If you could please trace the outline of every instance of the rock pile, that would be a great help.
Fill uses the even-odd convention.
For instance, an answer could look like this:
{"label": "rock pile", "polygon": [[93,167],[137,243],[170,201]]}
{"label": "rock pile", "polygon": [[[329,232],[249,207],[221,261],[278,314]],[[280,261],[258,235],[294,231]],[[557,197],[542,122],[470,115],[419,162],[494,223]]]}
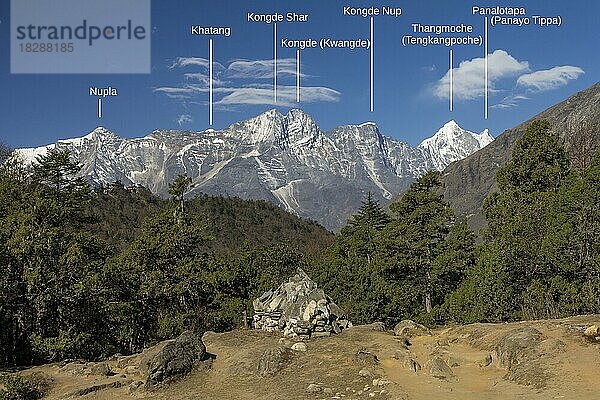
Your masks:
{"label": "rock pile", "polygon": [[333,334],[338,334],[344,329],[352,325],[345,314],[322,289],[318,288],[316,283],[311,280],[303,270],[299,268],[297,274],[276,289],[267,291],[260,297],[254,300],[253,305],[255,313],[253,317],[253,328],[269,331],[282,331],[285,337],[299,337],[303,339],[314,337],[329,336]]}

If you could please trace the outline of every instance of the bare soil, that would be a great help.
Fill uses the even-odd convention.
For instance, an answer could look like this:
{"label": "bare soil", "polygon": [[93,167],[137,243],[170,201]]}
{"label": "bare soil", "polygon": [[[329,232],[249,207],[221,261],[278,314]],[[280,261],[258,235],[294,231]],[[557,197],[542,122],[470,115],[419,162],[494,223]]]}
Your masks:
{"label": "bare soil", "polygon": [[[258,361],[266,350],[284,346],[289,347],[295,342],[282,339],[278,334],[249,330],[240,330],[224,333],[206,333],[203,338],[209,352],[216,355],[216,359],[204,363],[186,378],[149,390],[143,385],[144,375],[138,366],[155,352],[156,348],[133,357],[117,357],[106,362],[108,377],[104,365],[79,362],[40,366],[21,372],[25,376],[35,373],[44,375],[52,379],[52,388],[47,395],[48,399],[82,398],[91,399],[162,399],[166,400],[189,399],[264,399],[275,400],[314,399],[453,399],[461,400],[516,399],[600,399],[600,344],[585,338],[582,332],[591,324],[600,324],[600,316],[581,316],[558,320],[533,321],[505,324],[476,324],[435,329],[430,335],[409,338],[408,350],[402,348],[404,339],[387,332],[377,331],[370,326],[353,327],[336,336],[306,341],[307,351],[294,351],[285,359],[281,369],[272,375],[260,376],[257,370]],[[499,348],[506,350],[506,336],[515,332],[522,332],[524,328],[533,328],[542,334],[533,344],[514,350],[512,365],[507,366],[497,354]],[[433,357],[440,357],[451,369],[451,375],[444,378],[433,377],[428,367]],[[422,367],[415,373],[409,367],[411,359]]]}

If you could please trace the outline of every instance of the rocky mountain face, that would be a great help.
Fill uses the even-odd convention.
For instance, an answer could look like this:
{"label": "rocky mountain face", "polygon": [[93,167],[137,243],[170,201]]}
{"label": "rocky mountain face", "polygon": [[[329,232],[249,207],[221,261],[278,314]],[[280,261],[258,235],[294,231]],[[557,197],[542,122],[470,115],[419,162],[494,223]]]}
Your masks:
{"label": "rocky mountain face", "polygon": [[83,166],[81,174],[97,185],[120,181],[125,185],[143,185],[155,193],[166,196],[169,182],[182,173],[192,177],[194,185],[188,196],[201,192],[211,194],[270,201],[299,216],[315,220],[335,231],[344,225],[349,215],[357,209],[367,192],[372,192],[376,198],[384,203],[405,190],[413,180],[428,170],[442,170],[451,163],[471,154],[493,141],[487,130],[479,134],[464,130],[454,121],[448,122],[433,136],[415,147],[382,135],[375,124],[370,122],[359,125],[340,126],[328,132],[322,131],[310,116],[298,109],[292,109],[285,116],[276,110],[270,110],[254,118],[234,124],[226,129],[197,132],[172,130],[158,130],[142,138],[131,139],[121,138],[101,126],[82,138],[61,140],[54,144],[37,148],[20,149],[19,152],[29,163],[52,147],[69,148],[75,160]]}
{"label": "rocky mountain face", "polygon": [[545,119],[550,122],[552,131],[557,132],[563,140],[575,167],[587,163],[600,143],[600,82],[591,87],[546,110],[514,128],[506,130],[492,142],[488,146],[455,163],[450,164],[443,172],[444,194],[458,214],[469,218],[472,227],[477,230],[485,226],[485,222],[481,209],[484,200],[491,192],[497,189],[495,180],[498,169],[509,161],[515,143],[522,135],[530,123],[539,119]]}

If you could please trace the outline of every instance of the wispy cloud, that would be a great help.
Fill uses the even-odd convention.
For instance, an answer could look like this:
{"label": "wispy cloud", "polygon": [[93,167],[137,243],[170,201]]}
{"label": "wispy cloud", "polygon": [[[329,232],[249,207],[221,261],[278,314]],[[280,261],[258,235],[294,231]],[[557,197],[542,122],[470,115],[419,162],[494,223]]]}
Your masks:
{"label": "wispy cloud", "polygon": [[[277,59],[277,73],[282,83],[277,88],[278,93],[276,105],[274,101],[273,85],[264,81],[273,79],[274,60],[254,60],[240,59],[234,60],[225,65],[218,63],[213,63],[213,93],[215,97],[215,105],[220,106],[243,105],[270,105],[293,106],[296,102],[296,86],[286,85],[284,80],[296,77],[296,60],[293,58]],[[183,82],[179,84],[162,86],[154,88],[154,92],[185,103],[192,101],[198,101],[209,91],[209,60],[199,57],[178,57],[169,66],[169,70],[176,71],[182,71]],[[338,102],[342,94],[331,88],[319,86],[311,86],[304,83],[301,89],[301,101],[309,103],[322,102]],[[301,73],[301,78],[305,81],[311,79],[309,75]]]}
{"label": "wispy cloud", "polygon": [[[205,58],[197,57],[177,57],[170,66],[169,69],[173,69],[178,68],[194,66],[204,68],[207,72],[210,66],[209,64],[209,60]],[[223,70],[226,68],[222,64],[213,61],[213,70]]]}
{"label": "wispy cloud", "polygon": [[[241,104],[256,105],[278,105],[291,107],[296,104],[296,86],[278,86],[278,98],[276,104],[274,100],[272,87],[265,88],[249,87],[231,89],[231,92],[219,100],[216,105],[237,105]],[[305,102],[335,102],[339,101],[340,95],[339,91],[324,87],[303,87],[301,90],[301,99]]]}
{"label": "wispy cloud", "polygon": [[585,73],[581,68],[573,66],[558,66],[547,70],[542,70],[520,76],[517,81],[517,85],[533,91],[543,91],[552,90],[568,84],[569,81],[577,79],[581,75]]}
{"label": "wispy cloud", "polygon": [[[228,66],[225,75],[227,78],[234,79],[273,79],[274,64],[274,60],[245,60],[241,59],[231,62]],[[292,58],[277,59],[277,72],[279,77],[296,77],[296,60]],[[306,77],[306,75],[301,72],[300,77]]]}
{"label": "wispy cloud", "polygon": [[191,115],[187,114],[182,114],[177,117],[176,121],[179,126],[181,126],[185,124],[189,124],[193,122],[193,118]]}
{"label": "wispy cloud", "polygon": [[[459,66],[453,69],[453,95],[455,100],[474,100],[484,95],[484,81],[485,77],[484,66],[484,58],[480,57],[460,62]],[[497,50],[488,55],[488,90],[491,92],[497,91],[496,86],[497,82],[504,78],[515,77],[525,72],[529,72],[529,65],[527,61],[519,61],[503,50]],[[448,71],[440,80],[436,82],[433,88],[434,95],[441,99],[448,99],[449,93],[450,71]]]}
{"label": "wispy cloud", "polygon": [[500,102],[489,107],[492,109],[503,109],[515,107],[522,101],[527,100],[531,99],[530,98],[526,96],[518,94],[513,94],[503,98]]}
{"label": "wispy cloud", "polygon": [[[214,88],[213,92],[219,99],[214,102],[214,105],[275,105],[291,107],[297,104],[296,99],[296,86],[278,85],[278,93],[277,104],[274,100],[272,85],[249,85],[242,87],[228,87]],[[340,100],[341,93],[333,89],[317,86],[301,87],[301,98],[303,102],[311,103],[318,102],[336,102]],[[181,100],[189,100],[194,99],[200,95],[208,93],[209,89],[198,85],[187,85],[183,87],[165,87],[155,88],[154,91],[163,93],[170,98]]]}
{"label": "wispy cloud", "polygon": [[171,98],[177,99],[181,99],[190,98],[194,95],[195,90],[189,86],[185,86],[183,87],[162,87],[154,88],[153,91],[158,93],[162,93]]}
{"label": "wispy cloud", "polygon": [[[535,93],[560,88],[585,73],[581,68],[573,66],[559,66],[544,70],[532,71],[529,61],[519,60],[503,50],[499,49],[488,55],[488,90],[490,95],[504,94],[504,98],[489,107],[493,109],[505,109],[515,107],[523,101],[529,100],[531,95]],[[485,73],[484,68],[484,58],[479,57],[460,62],[459,66],[453,69],[453,99],[466,101],[480,99],[484,94]],[[449,92],[450,70],[431,86],[433,95],[440,99],[448,99]]]}

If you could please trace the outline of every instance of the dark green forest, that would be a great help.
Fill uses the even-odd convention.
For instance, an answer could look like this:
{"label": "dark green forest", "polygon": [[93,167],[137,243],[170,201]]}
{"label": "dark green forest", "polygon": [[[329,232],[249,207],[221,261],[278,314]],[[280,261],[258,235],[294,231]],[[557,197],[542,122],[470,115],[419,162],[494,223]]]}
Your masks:
{"label": "dark green forest", "polygon": [[171,200],[159,199],[142,187],[128,188],[118,183],[95,189],[76,174],[79,170],[66,151],[53,150],[29,167],[0,148],[0,291],[0,368],[11,368],[72,358],[99,359],[118,353],[130,354],[189,329],[224,331],[241,326],[243,311],[252,314],[251,300],[290,277],[300,266],[348,313],[355,324],[383,321],[389,326],[407,317],[429,325],[548,318],[600,312],[600,153],[588,165],[573,167],[560,139],[544,120],[532,123],[515,145],[511,161],[497,172],[497,190],[486,199],[483,210],[488,226],[483,232],[472,232],[466,220],[458,218],[440,193],[440,173],[430,171],[412,184],[409,190],[386,210],[368,194],[361,207],[335,237],[314,222],[301,220],[268,203],[202,195],[190,200],[184,197],[192,182],[182,175],[170,184]]}

